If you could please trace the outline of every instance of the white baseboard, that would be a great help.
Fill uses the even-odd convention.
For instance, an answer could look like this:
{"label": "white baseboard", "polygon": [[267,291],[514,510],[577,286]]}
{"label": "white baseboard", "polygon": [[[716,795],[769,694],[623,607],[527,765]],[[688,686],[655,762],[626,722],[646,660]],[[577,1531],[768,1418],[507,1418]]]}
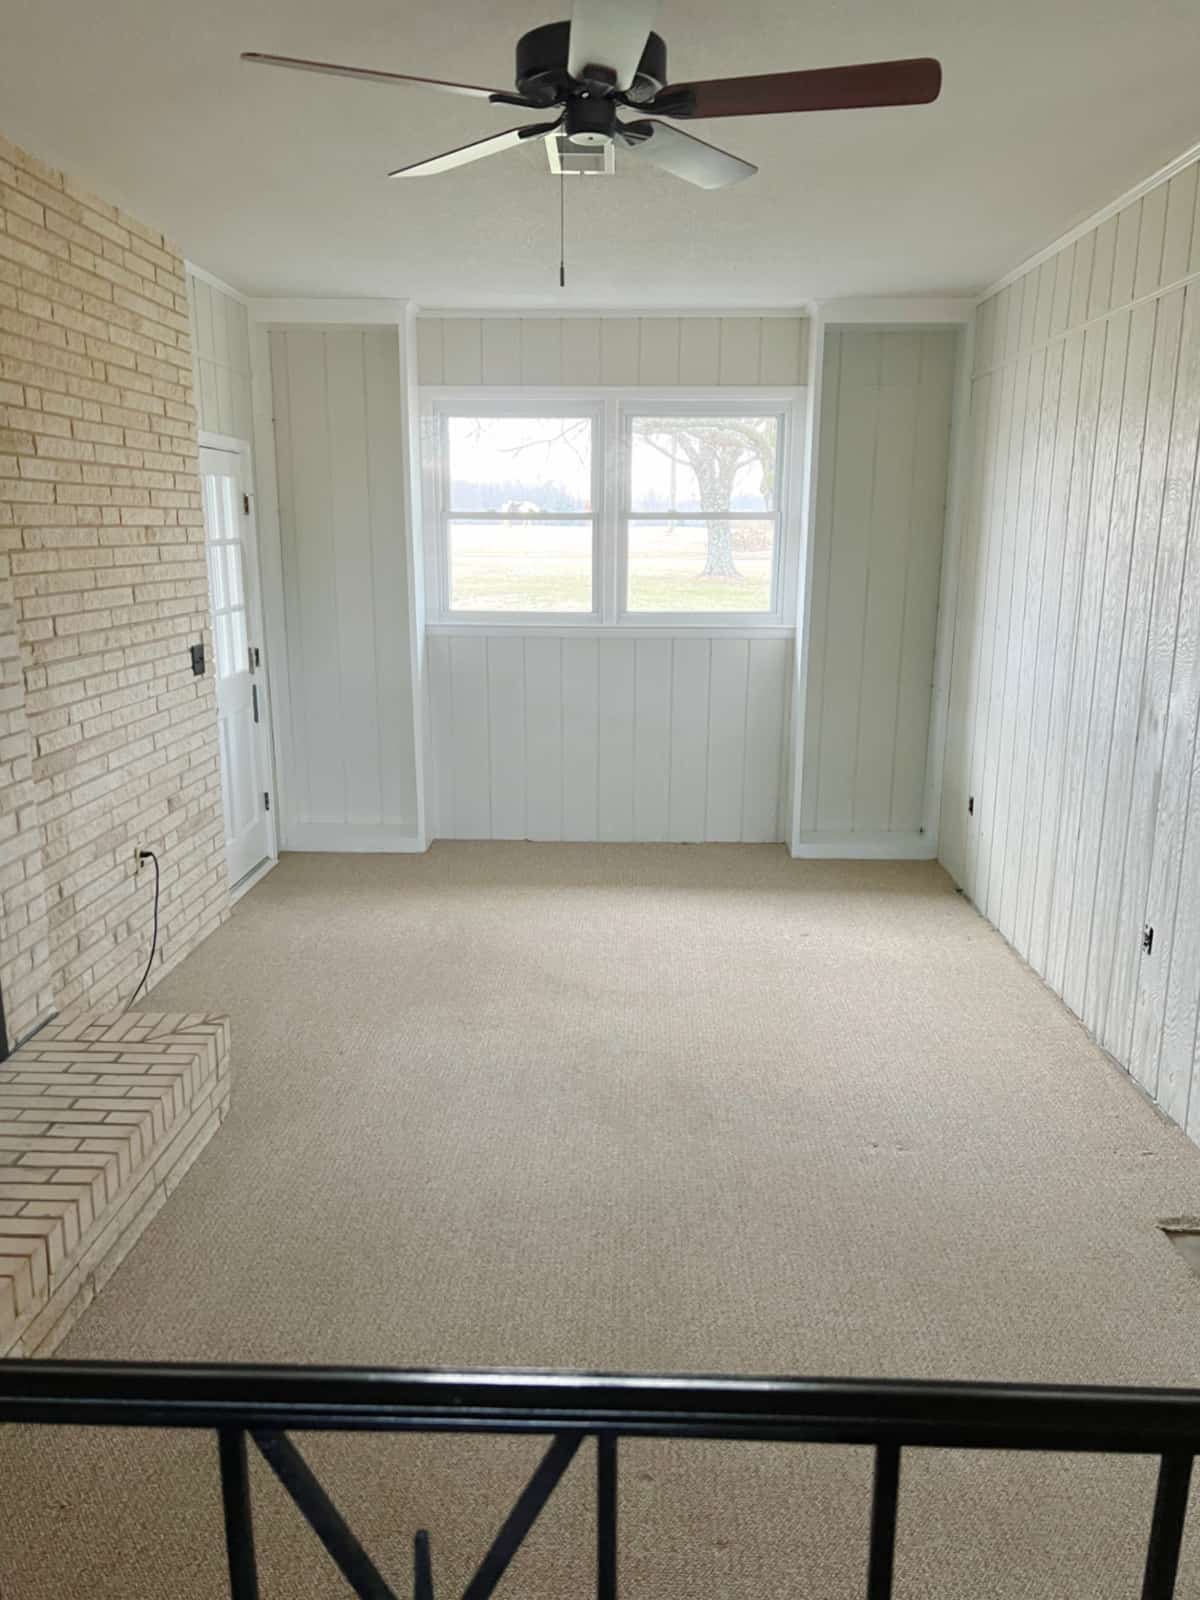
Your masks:
{"label": "white baseboard", "polygon": [[428,843],[415,834],[412,827],[396,824],[359,824],[348,822],[299,822],[287,824],[282,849],[295,852],[363,853],[425,853]]}
{"label": "white baseboard", "polygon": [[801,834],[789,850],[795,859],[900,860],[933,860],[937,854],[936,840],[925,833],[888,832],[853,834],[823,834],[810,832]]}
{"label": "white baseboard", "polygon": [[235,885],[231,889],[230,894],[231,902],[235,902],[256,885],[278,864],[278,856],[270,856],[253,869]]}

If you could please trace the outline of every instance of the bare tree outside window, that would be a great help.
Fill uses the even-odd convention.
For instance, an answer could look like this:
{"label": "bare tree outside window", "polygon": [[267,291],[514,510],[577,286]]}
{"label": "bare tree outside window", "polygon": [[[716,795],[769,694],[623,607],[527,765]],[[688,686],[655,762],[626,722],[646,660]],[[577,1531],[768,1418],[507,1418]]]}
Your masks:
{"label": "bare tree outside window", "polygon": [[762,612],[769,609],[776,527],[779,418],[773,415],[640,415],[632,417],[629,522],[629,610]]}

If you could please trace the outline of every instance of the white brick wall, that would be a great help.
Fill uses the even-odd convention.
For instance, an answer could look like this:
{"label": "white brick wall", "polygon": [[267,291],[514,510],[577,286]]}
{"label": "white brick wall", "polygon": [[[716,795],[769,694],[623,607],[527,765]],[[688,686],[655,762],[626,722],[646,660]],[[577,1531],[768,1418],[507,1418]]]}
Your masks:
{"label": "white brick wall", "polygon": [[135,985],[148,949],[152,882],[133,873],[136,844],[159,852],[163,876],[158,976],[217,925],[228,909],[212,679],[192,677],[187,647],[202,636],[211,659],[187,296],[182,260],[159,234],[78,189],[70,180],[0,139],[0,914],[0,980],[11,1038],[21,1037],[50,1010],[112,1005]]}

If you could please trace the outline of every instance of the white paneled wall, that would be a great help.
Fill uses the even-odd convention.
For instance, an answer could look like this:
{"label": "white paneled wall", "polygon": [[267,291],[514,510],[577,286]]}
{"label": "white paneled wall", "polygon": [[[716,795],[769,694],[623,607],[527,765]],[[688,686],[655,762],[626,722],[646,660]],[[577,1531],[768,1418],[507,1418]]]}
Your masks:
{"label": "white paneled wall", "polygon": [[188,283],[194,339],[195,390],[201,430],[250,442],[252,438],[251,367],[247,306],[243,302],[189,271]]}
{"label": "white paneled wall", "polygon": [[[1200,1014],[1200,513],[1196,456],[1200,433],[1200,220],[1197,216],[1197,166],[1192,164],[1121,209],[987,300],[979,311],[971,417],[974,465],[964,526],[942,810],[942,859],[974,901],[1171,1117],[1200,1139],[1197,1021]],[[1143,950],[1142,925],[1154,928],[1151,949]]]}
{"label": "white paneled wall", "polygon": [[957,335],[954,330],[894,332],[869,329],[828,330],[825,337],[812,580],[800,843],[863,846],[872,842],[882,851],[922,854],[926,764],[937,624]]}
{"label": "white paneled wall", "polygon": [[276,730],[284,776],[282,832],[285,849],[351,849],[408,848],[417,832],[417,815],[401,440],[400,348],[397,328],[272,330],[270,344],[287,646],[287,715]]}
{"label": "white paneled wall", "polygon": [[638,841],[774,841],[784,837],[780,792],[793,648],[790,638],[607,638],[495,633],[431,637],[429,642],[436,781],[435,831],[440,837]]}
{"label": "white paneled wall", "polygon": [[421,317],[417,323],[419,380],[424,385],[713,386],[795,386],[807,383],[807,319],[796,317],[745,317],[609,317],[603,318]]}

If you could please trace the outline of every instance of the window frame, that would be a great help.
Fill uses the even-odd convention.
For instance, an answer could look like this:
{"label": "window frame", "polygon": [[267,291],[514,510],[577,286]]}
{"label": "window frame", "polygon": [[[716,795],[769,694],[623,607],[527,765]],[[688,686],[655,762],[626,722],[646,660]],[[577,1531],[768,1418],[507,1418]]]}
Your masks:
{"label": "window frame", "polygon": [[[717,390],[711,398],[675,399],[660,405],[647,404],[643,398],[620,400],[617,411],[620,476],[616,513],[618,520],[616,543],[616,620],[618,624],[674,625],[678,621],[693,625],[752,627],[760,622],[778,625],[784,617],[785,561],[783,555],[789,451],[791,443],[790,406],[783,402],[734,403]],[[775,526],[769,607],[761,611],[654,611],[630,609],[628,601],[630,523],[636,520],[653,520],[653,514],[632,511],[633,421],[638,416],[686,417],[774,416],[778,424],[774,511],[752,515],[758,520],[771,520]],[[696,513],[696,521],[717,520],[710,514]]]}
{"label": "window frame", "polygon": [[[602,614],[602,591],[599,577],[602,507],[605,495],[603,453],[601,448],[602,408],[593,398],[561,396],[553,402],[529,391],[510,391],[504,397],[484,400],[479,390],[463,390],[440,398],[428,414],[424,440],[426,513],[426,561],[429,578],[427,601],[430,618],[470,627],[509,624],[526,628],[546,622],[556,625],[599,625]],[[504,521],[497,513],[453,514],[448,491],[450,462],[447,425],[452,417],[520,418],[529,417],[586,418],[591,422],[591,519],[579,514],[541,513],[522,520],[592,521],[592,606],[586,611],[454,610],[451,605],[450,525],[452,521]]]}
{"label": "window frame", "polygon": [[[421,389],[421,473],[427,630],[446,634],[503,631],[641,636],[696,632],[791,636],[795,634],[798,581],[799,522],[803,502],[801,477],[807,391],[801,387],[588,387],[438,386]],[[776,526],[770,610],[759,612],[630,611],[626,606],[627,590],[632,417],[647,414],[688,416],[773,415],[779,419]],[[592,611],[465,611],[450,608],[449,467],[447,419],[455,417],[585,416],[592,419]]]}

